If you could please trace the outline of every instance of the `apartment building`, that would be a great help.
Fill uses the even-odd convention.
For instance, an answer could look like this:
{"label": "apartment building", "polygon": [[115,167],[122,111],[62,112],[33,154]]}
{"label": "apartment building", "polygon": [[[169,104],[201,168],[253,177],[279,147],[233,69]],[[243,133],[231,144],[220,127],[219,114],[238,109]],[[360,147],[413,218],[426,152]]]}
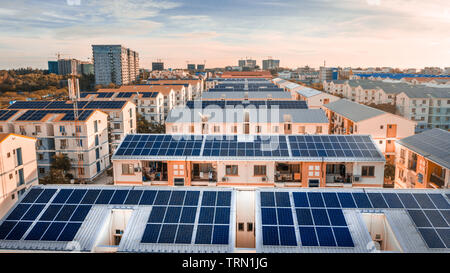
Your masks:
{"label": "apartment building", "polygon": [[38,184],[38,180],[36,154],[36,139],[31,137],[24,136],[12,133],[0,133],[0,154],[1,158],[0,165],[1,170],[0,177],[0,181],[1,185],[0,190],[0,218],[2,218],[15,202],[22,196],[26,189]]}
{"label": "apartment building", "polygon": [[336,96],[311,88],[305,87],[301,88],[296,91],[297,94],[295,98],[297,100],[307,101],[308,107],[312,109],[317,108],[321,108],[323,105],[340,100],[340,98]]}
{"label": "apartment building", "polygon": [[174,80],[154,79],[149,79],[148,81],[147,79],[147,84],[158,85],[183,85],[187,88],[187,92],[186,96],[187,100],[198,99],[200,99],[202,94],[204,90],[204,80],[202,79],[178,79]]}
{"label": "apartment building", "polygon": [[399,114],[406,118],[417,122],[416,133],[429,129],[436,128],[440,128],[446,130],[450,130],[450,88],[440,88],[416,85],[409,88],[398,94],[396,98],[396,108]]}
{"label": "apartment building", "polygon": [[167,134],[202,134],[219,135],[224,134],[251,135],[306,134],[327,134],[329,125],[323,109],[289,109],[281,108],[276,105],[268,106],[258,106],[250,102],[250,104],[233,107],[219,108],[221,107],[191,108],[175,108],[171,110],[165,124]]}
{"label": "apartment building", "polygon": [[448,189],[450,186],[450,132],[438,128],[434,128],[412,136],[407,137],[397,141],[396,171],[395,176],[395,188],[419,188]]}
{"label": "apartment building", "polygon": [[344,99],[322,105],[330,122],[329,134],[366,134],[371,135],[379,150],[386,156],[386,160],[394,165],[396,150],[395,142],[400,139],[413,135],[415,130],[416,122],[410,120],[403,117],[386,112]]}
{"label": "apartment building", "polygon": [[222,73],[221,78],[233,78],[237,79],[238,78],[261,78],[270,80],[272,77],[270,71],[226,71]]}
{"label": "apartment building", "polygon": [[[108,93],[87,92],[85,93],[81,93],[81,101],[78,102],[78,108],[82,110],[86,109],[95,110],[100,110],[108,115],[108,125],[109,135],[108,140],[110,153],[112,154],[125,135],[131,133],[136,133],[137,127],[136,122],[136,106],[132,102],[117,100],[111,101],[112,94]],[[40,110],[44,109],[49,110],[73,109],[73,101],[18,101],[11,105],[7,109],[33,110]]]}
{"label": "apartment building", "polygon": [[120,45],[92,45],[94,64],[95,84],[106,85],[112,83],[119,85],[129,84],[134,82],[139,74],[139,57],[138,53]]}
{"label": "apartment building", "polygon": [[134,185],[201,186],[258,186],[281,187],[382,187],[385,159],[369,135],[344,135],[340,136],[318,135],[198,135],[162,135],[136,134],[127,136],[115,153],[112,159],[114,167],[114,185]]}
{"label": "apartment building", "polygon": [[70,172],[76,180],[85,181],[90,181],[103,172],[106,168],[110,166],[110,157],[108,139],[108,115],[102,111],[87,109],[80,110],[78,121],[75,120],[73,110],[61,109],[45,109],[43,110],[3,110],[9,112],[8,117],[1,119],[0,124],[1,131],[8,133],[14,133],[37,138],[37,148],[36,153],[39,177],[44,177],[49,171],[54,156],[61,153],[67,155],[72,163],[72,168]]}

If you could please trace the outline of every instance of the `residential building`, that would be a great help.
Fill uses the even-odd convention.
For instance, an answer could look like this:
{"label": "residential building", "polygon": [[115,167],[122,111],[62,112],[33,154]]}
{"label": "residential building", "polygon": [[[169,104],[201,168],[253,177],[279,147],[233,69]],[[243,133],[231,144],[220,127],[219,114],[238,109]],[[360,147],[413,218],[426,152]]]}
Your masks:
{"label": "residential building", "polygon": [[398,140],[396,145],[398,146],[396,160],[395,186],[398,188],[419,188],[448,189],[450,186],[450,132],[440,129],[435,128],[430,130]]}
{"label": "residential building", "polygon": [[238,62],[238,66],[245,70],[246,69],[252,70],[256,68],[256,60],[248,59],[244,59],[246,60],[239,60]]}
{"label": "residential building", "polygon": [[422,132],[425,130],[435,128],[440,128],[446,130],[450,130],[450,88],[441,88],[416,85],[405,89],[396,96],[396,108],[400,115],[406,118],[417,122],[416,132]]}
{"label": "residential building", "polygon": [[0,154],[1,158],[0,165],[1,170],[0,179],[1,186],[0,189],[0,218],[2,218],[15,202],[22,196],[26,189],[38,184],[36,153],[36,139],[31,137],[24,136],[12,133],[0,133]]}
{"label": "residential building", "polygon": [[183,85],[187,88],[185,97],[189,100],[202,98],[201,97],[201,96],[204,90],[204,80],[202,79],[151,79],[147,80],[147,84],[154,85]]}
{"label": "residential building", "polygon": [[160,71],[164,70],[164,63],[162,62],[152,62],[152,71]]}
{"label": "residential building", "polygon": [[186,107],[177,107],[171,110],[166,120],[166,134],[196,134],[219,135],[226,134],[249,135],[249,134],[256,135],[327,134],[329,125],[323,109],[307,109],[306,104],[295,104],[284,101],[248,101],[248,103],[236,101],[193,101]]}
{"label": "residential building", "polygon": [[83,181],[91,181],[110,166],[110,159],[108,139],[108,115],[98,110],[80,110],[78,121],[75,120],[73,110],[61,109],[27,110],[4,110],[10,112],[9,117],[0,121],[1,130],[6,133],[14,133],[37,138],[37,162],[39,179],[47,175],[56,154],[66,154],[72,163],[72,168],[69,172],[76,180]]}
{"label": "residential building", "polygon": [[262,61],[262,69],[265,70],[269,70],[278,69],[280,65],[280,60],[271,59],[267,59]]}
{"label": "residential building", "polygon": [[[370,189],[347,188],[343,190],[320,188],[249,188],[245,190],[233,188],[189,187],[147,187],[92,185],[38,185],[28,190],[24,198],[7,211],[6,216],[0,222],[0,252],[15,253],[68,253],[76,251],[83,253],[188,253],[278,253],[329,253],[347,255],[351,253],[400,253],[420,253],[449,255],[448,228],[443,228],[449,206],[448,191],[427,189],[419,190]],[[262,259],[251,262],[254,268],[266,266],[266,261]],[[40,200],[36,208],[25,211],[35,200]],[[179,264],[166,265],[167,270],[176,269]],[[53,217],[59,217],[57,222],[42,221]],[[72,205],[63,205],[66,200],[78,208],[74,212]],[[16,220],[26,214],[27,221]],[[37,217],[30,217],[37,211]],[[248,262],[245,258],[239,262]]]}
{"label": "residential building", "polygon": [[81,70],[80,72],[79,69],[80,61],[75,59],[58,59],[58,74],[61,75],[76,75],[81,74]]}
{"label": "residential building", "polygon": [[80,62],[79,67],[79,73],[83,75],[94,75],[94,64],[90,62]]}
{"label": "residential building", "polygon": [[297,94],[295,98],[297,100],[307,101],[306,102],[308,106],[308,107],[312,109],[317,108],[321,108],[323,105],[340,100],[340,98],[336,96],[315,89],[302,86],[303,87],[295,91]]}
{"label": "residential building", "polygon": [[346,99],[343,99],[323,105],[325,111],[330,122],[330,134],[367,134],[371,136],[380,151],[386,156],[386,160],[394,165],[396,150],[395,142],[400,139],[413,135],[415,130],[416,122],[410,120],[403,117],[379,110],[374,108],[350,101]]}
{"label": "residential building", "polygon": [[139,74],[139,57],[138,53],[120,45],[92,45],[94,64],[95,83],[101,85],[107,85],[111,83],[118,85],[125,85],[134,82]]}
{"label": "residential building", "polygon": [[[202,185],[219,186],[226,186],[317,187],[382,187],[385,161],[384,157],[370,137],[366,135],[342,136],[314,135],[185,135],[179,134],[165,135],[129,134],[113,155],[114,185],[135,185],[198,186]],[[350,151],[349,145],[358,147]]]}
{"label": "residential building", "polygon": [[191,71],[196,69],[196,65],[194,64],[187,64],[187,70],[190,70]]}
{"label": "residential building", "polygon": [[48,73],[51,74],[59,74],[58,71],[58,62],[56,61],[48,61]]}
{"label": "residential building", "polygon": [[319,79],[321,82],[325,81],[338,80],[338,70],[337,68],[327,67],[320,67],[319,75]]}
{"label": "residential building", "polygon": [[205,69],[205,64],[197,64],[197,70],[200,71],[204,71]]}

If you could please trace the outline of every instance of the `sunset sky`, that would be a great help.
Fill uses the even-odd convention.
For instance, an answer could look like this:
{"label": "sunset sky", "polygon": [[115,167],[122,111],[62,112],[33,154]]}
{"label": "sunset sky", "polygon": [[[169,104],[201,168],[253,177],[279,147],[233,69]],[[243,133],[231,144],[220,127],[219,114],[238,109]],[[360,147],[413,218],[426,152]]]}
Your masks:
{"label": "sunset sky", "polygon": [[419,68],[427,66],[450,67],[450,1],[446,0],[282,0],[169,0],[165,1],[143,0],[18,0],[12,1],[0,0],[0,69],[26,67],[47,68],[47,61],[54,59],[59,51],[63,56],[86,60],[92,56],[91,44],[121,44],[140,53],[140,67],[150,68],[153,60],[162,59],[169,68],[186,67],[186,61],[193,63],[203,63],[206,59],[206,67],[217,67],[237,64],[238,59],[248,57],[255,58],[260,66],[261,60],[270,56],[281,60],[281,66],[293,68],[306,65],[319,68],[325,59],[328,66],[361,67],[387,66],[405,68]]}

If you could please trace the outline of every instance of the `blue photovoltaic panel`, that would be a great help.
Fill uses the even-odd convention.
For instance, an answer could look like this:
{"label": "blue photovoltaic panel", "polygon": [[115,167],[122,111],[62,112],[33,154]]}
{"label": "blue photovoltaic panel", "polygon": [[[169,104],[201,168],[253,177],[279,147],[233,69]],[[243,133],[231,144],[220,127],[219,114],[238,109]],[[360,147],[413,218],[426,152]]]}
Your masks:
{"label": "blue photovoltaic panel", "polygon": [[428,195],[438,209],[450,209],[450,205],[447,200],[442,196],[444,195],[438,194],[428,194]]}
{"label": "blue photovoltaic panel", "polygon": [[68,221],[74,212],[77,207],[76,205],[64,205],[59,212],[55,219],[55,221]]}
{"label": "blue photovoltaic panel", "polygon": [[168,204],[171,193],[171,191],[163,190],[162,191],[158,191],[155,201],[154,200],[154,205],[166,205]]}
{"label": "blue photovoltaic panel", "polygon": [[191,243],[194,225],[179,225],[175,241],[176,244],[189,244]]}
{"label": "blue photovoltaic panel", "polygon": [[61,222],[52,222],[44,234],[41,239],[41,241],[55,241],[59,236],[66,224],[67,223]]}
{"label": "blue photovoltaic panel", "polygon": [[185,206],[196,206],[198,205],[198,201],[200,193],[199,191],[187,191],[184,203]]}
{"label": "blue photovoltaic panel", "polygon": [[336,244],[334,236],[331,227],[316,227],[316,231],[317,233],[318,239],[320,246],[336,246]]}
{"label": "blue photovoltaic panel", "polygon": [[325,206],[328,207],[335,208],[339,208],[341,207],[338,199],[336,193],[330,192],[326,192],[322,193],[323,198],[325,202]]}
{"label": "blue photovoltaic panel", "polygon": [[289,197],[289,193],[287,192],[275,192],[275,198],[277,207],[289,207],[291,206]]}
{"label": "blue photovoltaic panel", "polygon": [[2,240],[6,238],[6,237],[11,231],[17,223],[17,221],[4,221],[0,227],[0,239]]}
{"label": "blue photovoltaic panel", "polygon": [[374,208],[388,208],[388,206],[385,201],[381,193],[369,192],[367,194]]}
{"label": "blue photovoltaic panel", "polygon": [[72,241],[78,231],[81,226],[81,223],[70,223],[69,221],[59,236],[57,240],[58,241]]}
{"label": "blue photovoltaic panel", "polygon": [[227,191],[220,191],[217,193],[217,197],[216,206],[231,206],[231,192]]}
{"label": "blue photovoltaic panel", "polygon": [[166,207],[164,206],[153,206],[151,212],[149,216],[148,223],[162,223],[166,212]]}
{"label": "blue photovoltaic panel", "polygon": [[437,232],[444,244],[445,244],[446,248],[450,248],[450,229],[448,228],[444,228],[446,229],[436,229]]}
{"label": "blue photovoltaic panel", "polygon": [[347,226],[347,224],[343,213],[341,209],[327,209],[328,215],[332,226]]}
{"label": "blue photovoltaic panel", "polygon": [[178,223],[180,218],[181,214],[182,207],[176,206],[171,206],[167,208],[167,209],[164,220],[164,223]]}
{"label": "blue photovoltaic panel", "polygon": [[5,239],[8,240],[20,240],[25,233],[28,229],[31,226],[32,222],[18,222]]}
{"label": "blue photovoltaic panel", "polygon": [[310,207],[307,197],[307,194],[304,192],[293,192],[293,196],[295,207]]}
{"label": "blue photovoltaic panel", "polygon": [[84,221],[92,206],[90,205],[79,205],[74,212],[70,219],[70,221],[77,221],[82,222]]}
{"label": "blue photovoltaic panel", "polygon": [[197,208],[195,207],[185,207],[187,206],[183,207],[181,216],[180,221],[180,223],[194,223],[195,221],[196,214]]}
{"label": "blue photovoltaic panel", "polygon": [[183,205],[186,192],[184,191],[172,191],[172,194],[170,198],[169,205]]}
{"label": "blue photovoltaic panel", "polygon": [[428,220],[422,210],[408,210],[408,212],[416,226],[419,227],[432,227],[431,223]]}
{"label": "blue photovoltaic panel", "polygon": [[102,190],[95,203],[96,204],[109,204],[109,202],[114,193],[114,190]]}
{"label": "blue photovoltaic panel", "polygon": [[198,225],[195,242],[195,244],[211,244],[212,230],[213,226],[211,225]]}
{"label": "blue photovoltaic panel", "polygon": [[200,212],[200,214],[198,222],[204,224],[212,224],[214,220],[214,207],[201,207]]}
{"label": "blue photovoltaic panel", "polygon": [[142,194],[143,194],[143,191],[141,190],[130,190],[126,200],[125,200],[124,204],[131,205],[136,205],[138,204]]}
{"label": "blue photovoltaic panel", "polygon": [[35,201],[39,196],[42,192],[44,190],[40,189],[36,189],[34,188],[30,190],[26,196],[22,199],[21,203],[34,203]]}
{"label": "blue photovoltaic panel", "polygon": [[356,205],[351,193],[342,193],[341,192],[337,193],[337,194],[341,204],[342,208],[356,208]]}
{"label": "blue photovoltaic panel", "polygon": [[401,200],[405,208],[419,208],[419,206],[415,199],[414,198],[410,193],[398,193],[398,196]]}
{"label": "blue photovoltaic panel", "polygon": [[421,208],[426,209],[436,209],[436,208],[431,200],[428,196],[427,194],[423,193],[413,193],[413,195],[416,200],[419,204]]}
{"label": "blue photovoltaic panel", "polygon": [[204,191],[203,193],[202,202],[202,206],[215,206],[216,202],[216,196],[217,192],[213,191]]}
{"label": "blue photovoltaic panel", "polygon": [[225,225],[214,225],[214,227],[212,239],[212,244],[228,244],[229,242],[229,226]]}
{"label": "blue photovoltaic panel", "polygon": [[304,208],[300,209],[296,209],[296,212],[298,225],[314,225],[311,212],[311,209],[307,208]]}
{"label": "blue photovoltaic panel", "polygon": [[450,227],[449,226],[443,217],[438,210],[423,210],[424,213],[431,223],[433,227],[444,228]]}
{"label": "blue photovoltaic panel", "polygon": [[161,228],[161,224],[147,224],[147,225],[144,231],[141,241],[141,243],[156,243],[158,239],[159,233]]}
{"label": "blue photovoltaic panel", "polygon": [[333,227],[333,230],[337,244],[338,247],[354,247],[354,244],[350,233],[348,228],[346,227]]}
{"label": "blue photovoltaic panel", "polygon": [[439,210],[440,212],[446,220],[448,224],[449,223],[450,225],[450,210]]}
{"label": "blue photovoltaic panel", "polygon": [[317,240],[317,237],[316,232],[314,227],[304,227],[300,226],[299,229],[301,244],[301,245],[306,246],[319,246],[319,244]]}
{"label": "blue photovoltaic panel", "polygon": [[102,190],[88,190],[84,197],[83,198],[81,202],[81,204],[94,204],[101,191]]}
{"label": "blue photovoltaic panel", "polygon": [[15,208],[9,215],[7,218],[7,220],[20,220],[23,216],[28,210],[31,206],[32,205],[26,204],[18,204]]}
{"label": "blue photovoltaic panel", "polygon": [[435,229],[429,228],[420,228],[418,229],[424,240],[425,241],[429,248],[445,248],[445,246],[444,244],[437,233]]}
{"label": "blue photovoltaic panel", "polygon": [[37,222],[28,234],[25,239],[26,240],[39,240],[50,225],[51,222]]}
{"label": "blue photovoltaic panel", "polygon": [[327,213],[328,212],[324,209],[311,209],[315,225],[318,226],[329,226],[330,224]]}
{"label": "blue photovoltaic panel", "polygon": [[401,201],[397,195],[396,193],[383,193],[383,196],[387,203],[390,208],[403,208],[403,205]]}
{"label": "blue photovoltaic panel", "polygon": [[36,205],[32,205],[23,217],[22,220],[22,221],[26,221],[27,220],[32,221],[36,219],[37,217],[41,212],[45,206],[46,205],[40,204],[34,204]]}
{"label": "blue photovoltaic panel", "polygon": [[279,245],[279,241],[278,228],[275,226],[263,226],[265,225],[262,226],[263,232],[263,244],[266,245]]}
{"label": "blue photovoltaic panel", "polygon": [[152,190],[145,190],[143,193],[139,203],[141,205],[153,205],[154,200],[156,196],[156,191]]}
{"label": "blue photovoltaic panel", "polygon": [[277,211],[278,225],[293,225],[293,218],[291,208],[277,208]]}
{"label": "blue photovoltaic panel", "polygon": [[364,193],[353,193],[353,197],[356,203],[358,208],[372,208],[372,206],[366,194]]}
{"label": "blue photovoltaic panel", "polygon": [[296,236],[295,234],[295,230],[293,226],[281,226],[279,227],[280,245],[289,246],[296,246],[297,244]]}
{"label": "blue photovoltaic panel", "polygon": [[46,210],[45,210],[43,214],[40,218],[41,221],[53,221],[56,216],[59,212],[63,205],[51,205],[49,206],[48,206]]}
{"label": "blue photovoltaic panel", "polygon": [[267,207],[271,207],[275,206],[275,202],[274,193],[272,192],[261,192],[260,194],[261,202],[261,206]]}
{"label": "blue photovoltaic panel", "polygon": [[56,189],[45,189],[36,200],[35,203],[48,203],[48,201],[52,198],[56,191]]}
{"label": "blue photovoltaic panel", "polygon": [[72,194],[73,190],[74,189],[61,189],[53,200],[52,203],[64,204],[71,194]]}
{"label": "blue photovoltaic panel", "polygon": [[309,202],[311,207],[325,207],[324,201],[323,200],[322,195],[321,193],[313,192],[308,192],[308,196]]}
{"label": "blue photovoltaic panel", "polygon": [[68,204],[79,204],[83,198],[87,191],[88,190],[74,190],[66,202]]}
{"label": "blue photovoltaic panel", "polygon": [[216,207],[215,214],[215,219],[214,223],[217,224],[229,224],[230,222],[230,208],[226,207]]}
{"label": "blue photovoltaic panel", "polygon": [[274,208],[261,208],[261,212],[262,224],[265,225],[277,225],[276,209]]}
{"label": "blue photovoltaic panel", "polygon": [[110,204],[119,205],[123,204],[129,191],[127,190],[116,190],[109,203]]}
{"label": "blue photovoltaic panel", "polygon": [[158,243],[172,243],[174,242],[177,229],[177,225],[173,224],[164,224],[161,229],[160,236],[159,235]]}

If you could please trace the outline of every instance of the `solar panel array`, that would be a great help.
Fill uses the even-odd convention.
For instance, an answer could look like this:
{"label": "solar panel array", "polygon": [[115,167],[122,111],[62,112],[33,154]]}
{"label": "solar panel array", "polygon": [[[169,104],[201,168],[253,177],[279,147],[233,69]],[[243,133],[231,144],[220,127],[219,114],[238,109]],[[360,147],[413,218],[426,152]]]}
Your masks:
{"label": "solar panel array", "polygon": [[266,101],[252,101],[230,100],[226,101],[222,100],[210,100],[206,101],[187,101],[186,107],[191,108],[195,108],[200,106],[203,109],[209,107],[218,107],[222,109],[229,107],[239,107],[241,106],[246,107],[250,106],[259,108],[262,107],[272,108],[287,109],[308,109],[306,101],[278,101],[274,100]]}
{"label": "solar panel array", "polygon": [[81,98],[85,98],[89,95],[96,95],[97,98],[110,98],[116,93],[114,92],[81,92],[80,95]]}
{"label": "solar panel array", "polygon": [[[41,110],[62,110],[73,109],[73,103],[65,101],[18,101],[7,108],[10,109],[20,109]],[[121,109],[126,102],[124,101],[80,101],[77,105],[79,109]]]}
{"label": "solar panel array", "polygon": [[317,136],[299,135],[297,136],[289,136],[290,147],[291,147],[293,157],[326,157],[330,158],[337,157],[372,158],[380,158],[380,153],[375,146],[369,136],[347,135],[325,135]]}
{"label": "solar panel array", "polygon": [[11,117],[19,111],[17,110],[2,110],[4,109],[0,110],[0,121],[5,121],[9,119]]}
{"label": "solar panel array", "polygon": [[[354,244],[345,219],[342,209],[405,209],[429,248],[450,248],[450,205],[443,195],[438,193],[356,192],[281,192],[261,191],[260,196],[262,228],[263,232],[263,245],[300,246],[354,247]],[[299,239],[296,238],[294,227],[299,233]],[[292,194],[293,205],[289,201]]]}
{"label": "solar panel array", "polygon": [[[52,189],[32,188],[16,207],[10,213],[0,227],[0,240],[51,241],[69,242],[73,240],[92,207],[98,205],[129,205],[152,206],[145,230],[141,239],[141,243],[191,244],[229,244],[231,200],[232,191],[197,191],[165,190],[79,189]],[[201,206],[198,205],[201,199]]]}
{"label": "solar panel array", "polygon": [[301,160],[302,158],[322,160],[341,160],[373,161],[383,161],[384,157],[377,149],[369,136],[348,135],[340,136],[317,135],[299,136],[269,135],[249,135],[245,136],[227,135],[210,135],[206,137],[199,135],[128,135],[116,151],[115,156],[126,156],[143,157],[147,156],[162,157],[197,156],[206,157],[224,157],[267,158],[271,159],[278,157]]}
{"label": "solar panel array", "polygon": [[284,89],[275,87],[273,88],[230,88],[212,88],[207,91],[210,92],[248,92],[265,92],[263,91],[272,92],[284,92]]}
{"label": "solar panel array", "polygon": [[[231,191],[203,191],[201,205],[199,208],[200,191],[158,191],[153,204],[141,242],[142,243],[186,244],[229,244],[230,213],[231,201]],[[198,222],[196,219],[198,208],[199,212]]]}
{"label": "solar panel array", "polygon": [[[61,114],[65,115],[61,118],[61,121],[71,121],[75,120],[74,111],[72,110],[60,110],[54,109],[56,110],[28,110],[19,117],[18,116],[17,121],[39,121],[43,119],[46,115],[51,114]],[[78,120],[83,121],[87,119],[93,112],[93,110],[80,110],[79,113]]]}
{"label": "solar panel array", "polygon": [[194,136],[196,137],[188,136],[180,137],[173,135],[127,135],[120,147],[116,152],[116,155],[121,156],[121,155],[128,156],[134,155],[145,156],[200,156],[200,150],[202,146],[203,136]]}

